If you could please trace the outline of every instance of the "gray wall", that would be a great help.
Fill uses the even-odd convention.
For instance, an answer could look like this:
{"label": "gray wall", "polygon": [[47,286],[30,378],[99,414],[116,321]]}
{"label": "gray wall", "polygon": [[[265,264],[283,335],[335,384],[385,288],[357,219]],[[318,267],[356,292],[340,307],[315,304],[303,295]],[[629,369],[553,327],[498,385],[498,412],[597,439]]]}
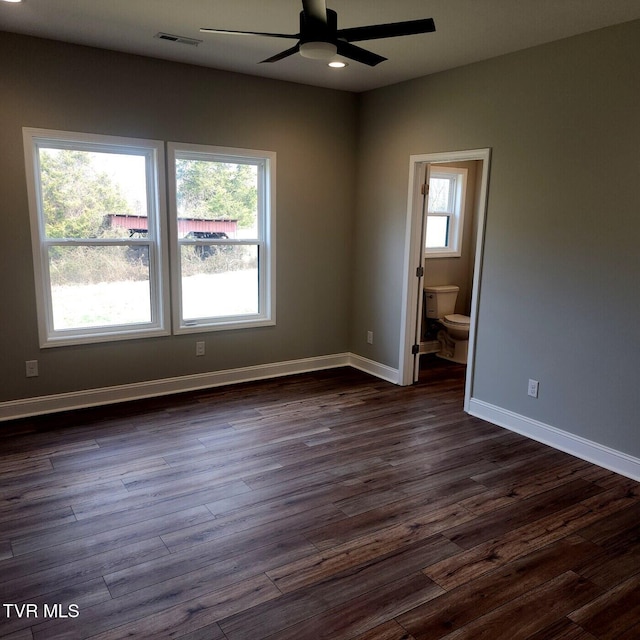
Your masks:
{"label": "gray wall", "polygon": [[[0,401],[116,385],[343,352],[348,349],[348,332],[351,219],[354,197],[357,97],[349,93],[303,86],[2,33],[0,39],[0,165]],[[207,356],[195,359],[195,335],[40,350],[38,346],[33,272],[21,132],[24,126],[268,150],[277,152],[277,327],[196,334],[207,343]],[[25,360],[39,359],[40,377],[25,379]]]}
{"label": "gray wall", "polygon": [[[640,22],[636,21],[372,92],[361,97],[355,261],[351,333],[352,351],[397,368],[402,295],[402,266],[410,155],[491,147],[492,155],[473,397],[635,456],[640,456],[640,348],[638,279],[640,272],[640,201],[637,194],[640,177]],[[527,397],[527,379],[540,380],[540,398]],[[366,345],[366,329],[375,330],[376,343]]]}

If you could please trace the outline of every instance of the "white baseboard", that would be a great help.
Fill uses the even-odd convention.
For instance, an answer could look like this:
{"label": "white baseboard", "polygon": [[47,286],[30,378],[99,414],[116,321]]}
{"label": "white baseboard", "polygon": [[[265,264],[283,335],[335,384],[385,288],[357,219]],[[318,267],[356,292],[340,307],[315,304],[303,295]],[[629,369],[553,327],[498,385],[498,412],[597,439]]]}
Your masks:
{"label": "white baseboard", "polygon": [[437,340],[429,340],[431,341],[421,342],[419,352],[421,354],[430,354],[437,353],[440,349],[440,342]]}
{"label": "white baseboard", "polygon": [[[0,403],[0,422],[19,418],[160,396],[327,369],[349,366],[394,384],[400,384],[400,371],[352,353],[331,355],[165,379],[10,401]],[[640,459],[477,399],[470,398],[468,409],[470,414],[635,480],[640,481]]]}
{"label": "white baseboard", "polygon": [[398,369],[395,369],[360,356],[353,354],[349,354],[349,365],[359,370],[389,382],[396,384],[400,384],[400,373]]}
{"label": "white baseboard", "polygon": [[470,398],[468,412],[472,415],[530,438],[577,457],[640,482],[640,459],[562,430],[479,400]]}
{"label": "white baseboard", "polygon": [[238,383],[278,377],[350,365],[351,354],[345,353],[262,365],[135,383],[25,399],[0,403],[0,421],[70,410],[191,391]]}

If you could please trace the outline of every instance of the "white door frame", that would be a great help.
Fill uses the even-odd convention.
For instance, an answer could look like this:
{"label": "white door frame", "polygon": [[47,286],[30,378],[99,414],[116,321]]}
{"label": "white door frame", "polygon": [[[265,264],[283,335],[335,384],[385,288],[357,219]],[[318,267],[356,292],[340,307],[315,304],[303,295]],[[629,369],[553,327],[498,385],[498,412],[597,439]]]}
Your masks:
{"label": "white door frame", "polygon": [[467,411],[471,394],[474,368],[477,316],[480,295],[479,286],[481,277],[491,148],[471,150],[414,155],[410,155],[410,164],[408,202],[406,222],[402,318],[399,361],[400,384],[409,385],[413,383],[414,369],[414,358],[412,354],[420,311],[416,309],[418,294],[423,282],[423,277],[417,274],[416,269],[424,264],[424,239],[421,234],[423,197],[421,190],[421,180],[424,176],[424,164],[437,163],[482,160],[482,172],[477,214],[477,228],[473,282],[472,288],[469,344],[464,407]]}

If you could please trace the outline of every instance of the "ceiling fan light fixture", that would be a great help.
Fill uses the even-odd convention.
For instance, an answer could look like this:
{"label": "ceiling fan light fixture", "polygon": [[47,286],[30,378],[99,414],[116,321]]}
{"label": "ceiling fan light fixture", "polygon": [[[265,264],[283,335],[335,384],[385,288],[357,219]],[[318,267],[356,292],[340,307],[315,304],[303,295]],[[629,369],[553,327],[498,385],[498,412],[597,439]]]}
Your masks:
{"label": "ceiling fan light fixture", "polygon": [[337,14],[334,10],[326,8],[326,0],[302,0],[302,10],[300,14],[300,30],[297,34],[254,31],[242,31],[213,28],[201,28],[201,31],[217,34],[231,34],[297,40],[296,44],[260,62],[261,63],[275,63],[299,53],[304,58],[321,60],[326,64],[336,61],[337,56],[372,67],[388,59],[352,43],[355,42],[421,34],[435,31],[435,24],[432,18],[414,20],[341,29],[337,27]]}
{"label": "ceiling fan light fixture", "polygon": [[299,50],[301,56],[311,59],[328,60],[334,57],[337,52],[337,46],[331,42],[312,41],[301,43]]}
{"label": "ceiling fan light fixture", "polygon": [[335,68],[343,68],[349,65],[345,62],[340,60],[333,60],[328,63],[328,67]]}

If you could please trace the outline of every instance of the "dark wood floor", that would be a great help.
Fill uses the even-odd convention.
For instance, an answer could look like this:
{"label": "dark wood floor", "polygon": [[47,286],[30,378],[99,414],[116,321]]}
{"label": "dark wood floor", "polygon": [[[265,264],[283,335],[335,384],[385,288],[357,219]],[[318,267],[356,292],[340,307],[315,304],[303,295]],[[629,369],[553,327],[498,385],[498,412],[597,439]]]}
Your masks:
{"label": "dark wood floor", "polygon": [[101,638],[180,638],[192,640],[331,639],[385,640],[456,639],[640,639],[640,488],[636,483],[469,416],[462,412],[464,368],[433,359],[417,385],[403,389],[347,368],[173,397],[3,424],[0,464],[0,637],[14,639]]}

